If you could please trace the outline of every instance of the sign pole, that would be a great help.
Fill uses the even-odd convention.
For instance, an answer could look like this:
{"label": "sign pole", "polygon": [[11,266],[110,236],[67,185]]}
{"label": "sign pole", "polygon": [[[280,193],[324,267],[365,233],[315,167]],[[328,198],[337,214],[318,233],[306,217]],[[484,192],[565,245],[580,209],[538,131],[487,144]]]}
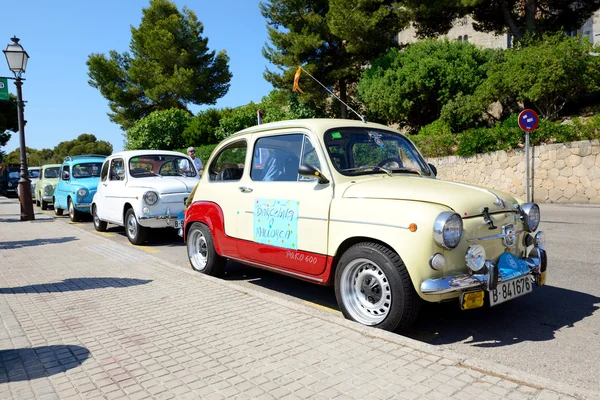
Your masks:
{"label": "sign pole", "polygon": [[535,111],[530,109],[526,109],[521,112],[518,117],[518,122],[519,126],[525,133],[525,152],[526,186],[526,202],[534,201],[530,197],[530,138],[529,133],[534,130],[538,127],[539,119],[538,115]]}
{"label": "sign pole", "polygon": [[530,203],[530,157],[529,155],[530,149],[529,132],[526,132],[525,135],[526,161],[525,159],[526,166],[525,164],[526,172],[526,201]]}

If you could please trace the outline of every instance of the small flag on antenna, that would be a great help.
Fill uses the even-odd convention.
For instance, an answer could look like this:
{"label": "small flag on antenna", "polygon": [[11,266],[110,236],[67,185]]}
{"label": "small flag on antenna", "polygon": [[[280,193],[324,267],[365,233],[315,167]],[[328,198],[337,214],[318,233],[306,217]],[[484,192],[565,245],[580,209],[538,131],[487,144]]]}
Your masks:
{"label": "small flag on antenna", "polygon": [[302,69],[299,67],[295,74],[294,79],[292,91],[299,91],[300,93],[305,94],[304,93],[298,84]]}

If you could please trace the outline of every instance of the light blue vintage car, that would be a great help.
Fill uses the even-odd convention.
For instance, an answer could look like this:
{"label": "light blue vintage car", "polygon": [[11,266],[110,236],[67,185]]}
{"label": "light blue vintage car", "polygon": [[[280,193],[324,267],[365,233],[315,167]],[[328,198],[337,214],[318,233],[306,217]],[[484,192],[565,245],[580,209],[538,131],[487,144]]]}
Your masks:
{"label": "light blue vintage car", "polygon": [[93,197],[97,190],[102,164],[106,156],[102,155],[86,154],[88,155],[67,156],[60,168],[60,178],[54,193],[53,201],[55,214],[59,216],[63,214],[63,210],[68,210],[70,219],[74,222],[79,221],[84,213],[90,213],[90,207]]}

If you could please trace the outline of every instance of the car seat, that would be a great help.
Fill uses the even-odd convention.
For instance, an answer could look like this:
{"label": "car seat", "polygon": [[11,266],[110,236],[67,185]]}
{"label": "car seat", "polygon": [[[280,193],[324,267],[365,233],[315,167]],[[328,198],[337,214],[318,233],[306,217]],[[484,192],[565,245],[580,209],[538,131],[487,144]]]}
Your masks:
{"label": "car seat", "polygon": [[291,152],[280,150],[276,150],[270,155],[265,167],[265,171],[262,181],[296,181],[298,174],[299,160],[297,156]]}

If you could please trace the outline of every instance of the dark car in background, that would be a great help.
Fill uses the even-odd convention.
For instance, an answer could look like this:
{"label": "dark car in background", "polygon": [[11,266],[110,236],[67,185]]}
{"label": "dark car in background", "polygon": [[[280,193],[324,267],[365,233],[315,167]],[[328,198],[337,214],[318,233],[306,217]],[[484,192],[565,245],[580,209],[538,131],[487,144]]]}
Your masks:
{"label": "dark car in background", "polygon": [[17,188],[18,190],[18,184],[20,177],[20,167],[17,165],[8,165],[6,168],[6,196],[18,196]]}

